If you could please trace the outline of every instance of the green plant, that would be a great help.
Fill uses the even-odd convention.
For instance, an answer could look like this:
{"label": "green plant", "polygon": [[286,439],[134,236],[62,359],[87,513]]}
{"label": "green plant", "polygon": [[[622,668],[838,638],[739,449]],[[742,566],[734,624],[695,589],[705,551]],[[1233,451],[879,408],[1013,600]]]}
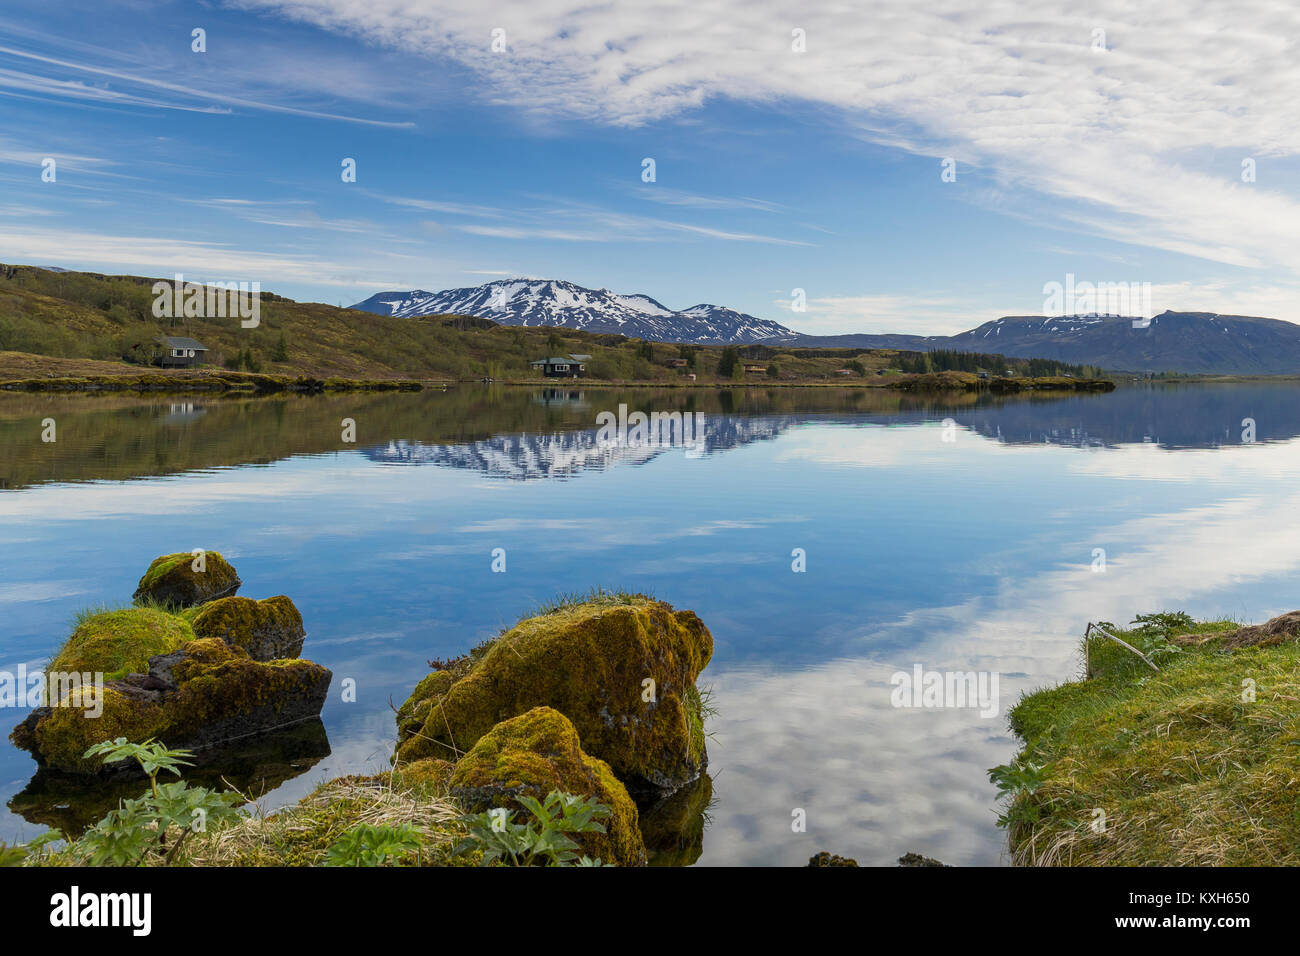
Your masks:
{"label": "green plant", "polygon": [[419,830],[411,824],[385,825],[361,824],[350,829],[325,852],[325,866],[380,866],[407,853],[415,852],[419,866],[422,843]]}
{"label": "green plant", "polygon": [[190,751],[169,748],[153,739],[137,744],[122,738],[95,744],[86,751],[85,758],[99,756],[106,762],[134,759],[149,779],[149,791],[139,798],[122,800],[120,805],[82,835],[70,848],[73,858],[81,864],[129,866],[161,861],[165,866],[173,862],[189,833],[205,831],[210,824],[231,820],[240,816],[237,806],[245,801],[239,793],[221,793],[200,787],[190,787],[181,780],[159,785],[158,776],[165,771],[180,776],[180,767],[189,765]]}
{"label": "green plant", "polygon": [[45,849],[48,845],[63,840],[63,835],[58,830],[49,830],[25,844],[10,846],[0,840],[0,867],[15,867],[40,862],[45,854]]}
{"label": "green plant", "polygon": [[1137,615],[1132,623],[1132,631],[1137,647],[1150,659],[1155,661],[1179,652],[1179,647],[1173,644],[1170,639],[1177,634],[1187,633],[1194,628],[1195,623],[1189,615],[1183,612],[1164,612],[1158,613]]}
{"label": "green plant", "polygon": [[463,817],[469,835],[456,846],[454,853],[482,849],[481,865],[489,865],[497,861],[514,866],[600,866],[602,861],[578,854],[578,845],[568,834],[587,832],[605,832],[605,827],[597,818],[611,816],[610,808],[591,797],[576,796],[553,789],[543,802],[526,795],[517,798],[532,818],[522,823],[513,822],[514,812],[500,808]]}
{"label": "green plant", "polygon": [[1010,828],[1019,824],[1032,823],[1038,819],[1038,809],[1025,798],[1038,790],[1046,780],[1046,765],[1036,763],[1022,755],[1010,763],[991,768],[988,772],[989,779],[997,788],[1000,796],[1006,800],[1006,810],[998,816],[997,825],[1003,828]]}

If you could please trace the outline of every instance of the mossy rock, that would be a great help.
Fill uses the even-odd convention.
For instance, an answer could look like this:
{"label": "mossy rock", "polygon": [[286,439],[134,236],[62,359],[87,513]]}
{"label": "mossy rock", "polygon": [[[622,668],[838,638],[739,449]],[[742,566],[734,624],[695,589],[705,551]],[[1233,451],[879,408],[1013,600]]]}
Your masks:
{"label": "mossy rock", "polygon": [[[36,755],[43,765],[74,772],[93,773],[101,768],[100,758],[84,758],[85,751],[93,744],[122,737],[138,743],[159,736],[169,724],[163,709],[157,702],[136,699],[116,688],[105,686],[102,691],[102,711],[98,717],[88,714],[84,707],[85,699],[74,701],[66,697],[49,710],[48,716],[36,723],[33,735]],[[13,735],[14,743],[21,743]]]}
{"label": "mossy rock", "polygon": [[147,671],[150,657],[173,651],[194,638],[194,634],[189,624],[179,616],[151,608],[130,608],[118,610],[108,610],[85,617],[47,667],[47,673],[99,673],[109,679]]}
{"label": "mossy rock", "polygon": [[498,723],[538,707],[552,707],[573,721],[588,753],[607,762],[633,793],[661,794],[694,781],[707,766],[702,707],[694,682],[712,656],[712,636],[695,614],[649,598],[637,597],[621,602],[593,601],[565,606],[553,612],[523,620],[502,635],[460,675],[440,672],[427,676],[398,711],[398,763],[433,756],[451,760],[471,748]]}
{"label": "mossy rock", "polygon": [[451,777],[455,770],[455,763],[437,758],[424,758],[398,767],[392,773],[394,780],[414,789],[425,790],[436,793],[446,792]]}
{"label": "mossy rock", "polygon": [[123,737],[138,743],[154,737],[171,747],[199,750],[220,746],[287,727],[319,716],[332,676],[328,669],[306,660],[252,661],[247,651],[216,638],[194,639],[170,654],[155,656],[149,663],[149,674],[135,673],[103,685],[102,712],[97,717],[68,700],[34,711],[10,736],[15,745],[32,751],[42,765],[71,772],[92,773],[104,769],[97,760],[86,761],[83,754],[93,743]]}
{"label": "mossy rock", "polygon": [[186,658],[173,669],[178,681],[176,693],[164,695],[169,724],[164,740],[183,739],[190,748],[210,746],[288,726],[320,714],[332,675],[329,670],[313,662],[299,659],[256,662],[242,648],[232,647],[215,638],[192,642],[185,648]]}
{"label": "mossy rock", "polygon": [[258,601],[243,597],[225,597],[204,604],[193,618],[193,630],[196,638],[219,638],[228,644],[244,648],[256,662],[300,657],[306,633],[300,612],[287,596],[281,595]]}
{"label": "mossy rock", "polygon": [[607,763],[583,752],[575,725],[561,713],[548,707],[539,707],[495,725],[457,764],[450,780],[450,794],[474,813],[497,806],[517,809],[516,823],[527,813],[517,801],[524,794],[543,800],[553,790],[593,798],[610,808],[612,814],[602,820],[606,831],[572,835],[585,855],[620,866],[639,866],[645,864],[646,852],[638,825],[637,806]]}
{"label": "mossy rock", "polygon": [[161,556],[153,561],[139,583],[132,598],[138,603],[150,602],[176,608],[187,608],[234,594],[242,583],[235,570],[219,552],[207,551],[202,556],[201,570],[194,569],[200,559],[188,552]]}

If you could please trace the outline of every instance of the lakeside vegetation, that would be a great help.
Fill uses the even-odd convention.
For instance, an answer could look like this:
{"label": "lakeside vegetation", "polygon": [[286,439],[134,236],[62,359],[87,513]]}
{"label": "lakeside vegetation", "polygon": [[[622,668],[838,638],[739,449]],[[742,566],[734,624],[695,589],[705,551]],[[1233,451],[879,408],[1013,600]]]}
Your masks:
{"label": "lakeside vegetation", "polygon": [[[774,385],[830,383],[891,388],[918,381],[931,388],[980,389],[991,379],[1052,381],[1051,387],[1075,388],[1088,379],[1100,388],[1101,370],[1054,361],[949,352],[910,352],[887,349],[810,349],[763,345],[697,346],[654,342],[562,328],[503,326],[486,319],[463,316],[397,318],[314,303],[301,303],[263,291],[258,327],[244,330],[236,318],[154,318],[152,278],[51,271],[27,266],[0,266],[0,387],[28,389],[129,390],[307,390],[375,386],[381,381],[400,380],[447,383],[486,380],[510,383],[546,382],[528,364],[542,357],[588,354],[586,384],[730,385],[760,382]],[[195,337],[209,349],[202,371],[156,370],[145,364],[156,340],[163,335]]]}
{"label": "lakeside vegetation", "polygon": [[1145,655],[1155,666],[1094,629],[1083,645],[1084,679],[1025,695],[1010,713],[1010,725],[1025,743],[1016,760],[989,773],[1006,797],[1002,819],[1014,864],[1042,866],[1207,866],[1300,864],[1300,806],[1297,756],[1300,745],[1300,611],[1253,627],[1229,621],[1194,621],[1182,612],[1142,615],[1124,629],[1101,626]]}
{"label": "lakeside vegetation", "polygon": [[[41,774],[60,773],[64,802],[86,803],[103,815],[64,814],[65,828],[48,831],[20,847],[0,846],[0,865],[146,866],[611,865],[688,865],[700,856],[712,786],[706,774],[710,691],[695,684],[712,655],[713,637],[698,616],[644,594],[596,590],[583,595],[562,595],[451,661],[434,661],[396,714],[397,746],[389,772],[328,780],[296,805],[271,814],[249,811],[253,797],[225,777],[246,749],[293,726],[317,721],[331,678],[329,670],[300,657],[305,633],[301,616],[286,595],[255,601],[234,595],[242,580],[217,551],[162,555],[145,571],[130,607],[84,610],[47,671],[47,698],[12,730],[10,740],[36,757]],[[99,676],[94,684],[66,681],[61,667]]]}

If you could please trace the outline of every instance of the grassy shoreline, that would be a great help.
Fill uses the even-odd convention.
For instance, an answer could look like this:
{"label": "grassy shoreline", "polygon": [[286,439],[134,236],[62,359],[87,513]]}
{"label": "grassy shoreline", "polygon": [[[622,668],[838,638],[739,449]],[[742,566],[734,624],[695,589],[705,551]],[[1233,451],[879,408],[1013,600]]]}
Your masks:
{"label": "grassy shoreline", "polygon": [[[0,391],[80,393],[233,393],[256,394],[294,393],[311,394],[342,391],[418,391],[428,388],[444,388],[457,384],[475,384],[480,380],[446,380],[323,378],[301,375],[271,374],[202,369],[191,372],[144,371],[125,374],[61,374],[0,380]],[[967,391],[1012,394],[1029,391],[1110,392],[1116,385],[1108,379],[1078,379],[1060,376],[981,379],[970,373],[948,372],[884,377],[867,380],[821,379],[775,381],[755,378],[706,381],[613,380],[533,378],[492,380],[492,384],[515,387],[592,388],[623,389],[648,387],[677,389],[762,388],[849,388],[907,392]]]}
{"label": "grassy shoreline", "polygon": [[1084,642],[1085,677],[1025,695],[1009,713],[1010,726],[1025,744],[1013,762],[989,773],[1006,797],[1001,824],[1007,827],[1012,862],[1025,866],[1172,865],[1177,866],[1300,865],[1300,614],[1285,615],[1260,626],[1243,627],[1232,621],[1195,622],[1183,614],[1144,615],[1127,628],[1105,628],[1147,655],[1155,667],[1109,638],[1095,634]]}
{"label": "grassy shoreline", "polygon": [[117,375],[74,375],[6,380],[0,380],[0,391],[23,392],[96,393],[106,392],[161,393],[173,394],[212,393],[266,394],[287,393],[315,394],[342,391],[421,391],[425,386],[422,382],[402,379],[381,380],[334,378],[321,379],[304,376],[212,371],[205,370],[195,373],[148,372]]}

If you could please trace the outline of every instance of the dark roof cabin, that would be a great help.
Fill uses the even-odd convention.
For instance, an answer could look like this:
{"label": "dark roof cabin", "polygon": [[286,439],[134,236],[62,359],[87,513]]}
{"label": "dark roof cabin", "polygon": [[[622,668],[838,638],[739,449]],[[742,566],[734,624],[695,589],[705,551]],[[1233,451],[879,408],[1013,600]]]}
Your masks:
{"label": "dark roof cabin", "polygon": [[161,353],[157,361],[162,367],[181,368],[190,368],[197,367],[203,360],[208,349],[192,338],[182,337],[165,337],[160,340],[160,349]]}
{"label": "dark roof cabin", "polygon": [[554,357],[536,360],[530,363],[530,367],[541,372],[545,377],[583,377],[585,373],[585,361],[592,356],[572,354],[566,357]]}

